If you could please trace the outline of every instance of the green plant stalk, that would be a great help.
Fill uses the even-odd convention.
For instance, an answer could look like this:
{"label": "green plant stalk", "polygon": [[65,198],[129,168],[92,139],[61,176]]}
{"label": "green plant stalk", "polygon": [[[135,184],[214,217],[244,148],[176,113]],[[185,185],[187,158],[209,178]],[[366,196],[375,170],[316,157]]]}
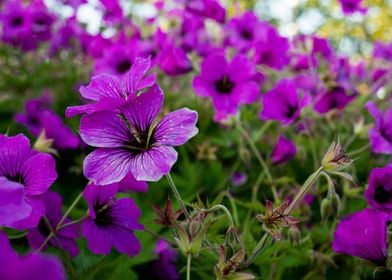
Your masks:
{"label": "green plant stalk", "polygon": [[253,263],[255,259],[261,252],[264,248],[267,240],[270,235],[266,233],[265,233],[258,243],[257,244],[254,249],[251,255],[248,259],[245,264],[245,268],[246,267]]}
{"label": "green plant stalk", "polygon": [[192,255],[188,253],[187,258],[187,264],[186,275],[187,273],[186,279],[188,280],[192,279],[190,277],[191,263]]}
{"label": "green plant stalk", "polygon": [[175,197],[179,204],[184,214],[188,220],[191,220],[190,216],[182,199],[178,191],[170,174],[169,172],[166,176],[166,177],[173,192]]}
{"label": "green plant stalk", "polygon": [[235,225],[231,214],[229,210],[224,206],[220,204],[219,204],[207,209],[207,212],[212,212],[217,210],[221,210],[224,211],[229,221],[230,227],[235,227]]}
{"label": "green plant stalk", "polygon": [[318,170],[308,177],[304,184],[293,200],[285,211],[285,214],[288,215],[293,211],[309,190],[312,185],[321,173],[323,171],[323,167],[320,167]]}

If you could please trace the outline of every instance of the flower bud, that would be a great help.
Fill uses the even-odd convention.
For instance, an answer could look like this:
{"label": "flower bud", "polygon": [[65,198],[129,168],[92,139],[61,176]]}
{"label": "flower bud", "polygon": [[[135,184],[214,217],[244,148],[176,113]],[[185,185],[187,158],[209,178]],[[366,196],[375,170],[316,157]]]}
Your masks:
{"label": "flower bud", "polygon": [[330,172],[335,172],[345,168],[351,165],[352,161],[348,155],[345,152],[341,144],[336,142],[333,142],[330,146],[324,157],[322,161],[322,166],[325,171]]}
{"label": "flower bud", "polygon": [[294,225],[290,227],[288,231],[289,237],[291,242],[294,243],[298,244],[301,238],[301,234],[297,226]]}

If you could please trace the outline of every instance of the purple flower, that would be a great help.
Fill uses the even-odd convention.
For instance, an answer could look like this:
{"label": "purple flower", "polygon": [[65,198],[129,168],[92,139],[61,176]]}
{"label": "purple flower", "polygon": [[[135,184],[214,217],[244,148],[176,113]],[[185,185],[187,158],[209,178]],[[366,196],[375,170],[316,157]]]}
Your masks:
{"label": "purple flower", "polygon": [[261,120],[275,120],[279,121],[284,125],[288,125],[293,123],[300,115],[302,108],[308,104],[309,98],[306,96],[301,99],[296,89],[294,81],[287,79],[281,79],[278,83],[273,89],[266,93],[262,97],[262,102],[263,108],[260,114]]}
{"label": "purple flower", "polygon": [[17,123],[25,125],[33,136],[38,137],[43,130],[47,139],[53,139],[55,147],[60,150],[77,148],[80,144],[80,140],[78,136],[72,132],[70,128],[64,124],[62,118],[50,109],[51,100],[49,95],[45,95],[36,99],[32,99],[26,102],[25,107],[25,114],[16,113],[15,119]]}
{"label": "purple flower", "polygon": [[272,163],[276,165],[286,162],[293,158],[296,153],[297,149],[294,143],[290,140],[281,135],[280,135],[276,144],[272,152],[271,157]]}
{"label": "purple flower", "polygon": [[392,213],[392,166],[387,166],[382,168],[374,168],[371,172],[369,178],[369,183],[368,187],[365,192],[365,196],[369,204],[372,208],[390,213]]}
{"label": "purple flower", "polygon": [[[45,208],[42,196],[49,188],[52,183],[56,180],[57,176],[54,159],[48,154],[40,153],[30,149],[30,144],[28,139],[22,133],[12,137],[0,135],[0,189],[4,190],[9,189],[11,184],[15,184],[24,188],[24,200],[32,209],[31,213],[23,220],[13,223],[7,226],[21,230],[37,226],[40,219],[45,212]],[[10,187],[17,188],[14,185]]]}
{"label": "purple flower", "polygon": [[120,252],[131,256],[135,256],[140,252],[141,248],[140,244],[134,234],[134,230],[142,230],[143,226],[137,222],[141,213],[132,199],[128,198],[122,198],[117,200],[115,197],[118,190],[117,184],[113,185],[101,186],[91,185],[87,186],[84,192],[84,197],[88,205],[88,213],[89,217],[82,222],[82,234],[87,239],[88,247],[94,254],[109,254],[113,246]]}
{"label": "purple flower", "polygon": [[82,86],[80,89],[81,96],[94,102],[85,105],[68,107],[66,110],[66,116],[71,117],[78,114],[89,113],[105,110],[109,111],[120,112],[121,105],[125,104],[127,99],[135,97],[140,92],[151,86],[155,83],[156,79],[155,73],[148,76],[146,75],[150,68],[151,64],[150,59],[136,58],[134,63],[125,79],[121,80],[116,76],[105,74],[94,76],[88,86]]}
{"label": "purple flower", "polygon": [[277,70],[281,70],[284,66],[288,65],[289,61],[288,52],[289,48],[289,44],[287,39],[279,35],[275,28],[267,23],[263,23],[263,35],[261,39],[257,40],[254,44],[254,61],[258,64],[263,64]]}
{"label": "purple flower", "polygon": [[338,86],[331,89],[332,90],[327,90],[317,96],[315,101],[314,108],[315,111],[321,114],[327,113],[331,110],[335,109],[342,110],[350,103],[355,99],[355,94],[347,95],[346,90],[342,87]]}
{"label": "purple flower", "polygon": [[199,16],[213,19],[217,21],[218,22],[223,23],[225,20],[225,13],[226,13],[225,9],[221,6],[217,0],[178,0],[178,2],[183,2],[185,5],[186,11],[188,11],[195,15]]}
{"label": "purple flower", "polygon": [[115,24],[115,23],[119,23],[123,20],[124,16],[122,9],[120,5],[119,0],[100,0],[100,1],[104,8],[104,17],[105,22]]}
{"label": "purple flower", "polygon": [[216,112],[223,112],[229,114],[235,114],[240,104],[249,104],[255,101],[259,93],[259,87],[256,81],[256,70],[254,64],[242,55],[234,57],[231,62],[227,62],[223,54],[214,54],[205,58],[201,66],[201,75],[195,77],[193,81],[193,87],[196,93],[197,94],[204,97],[211,97]]}
{"label": "purple flower", "polygon": [[27,280],[31,279],[54,280],[58,280],[65,279],[65,273],[60,260],[53,256],[45,255],[37,253],[33,253],[22,256],[18,255],[13,250],[8,239],[4,233],[0,232],[0,261],[1,265],[0,270],[0,279],[8,279]]}
{"label": "purple flower", "polygon": [[369,130],[369,137],[372,150],[376,153],[387,154],[392,154],[392,109],[389,109],[384,113],[379,110],[374,102],[370,101],[365,106],[374,119],[375,123],[374,127]]}
{"label": "purple flower", "polygon": [[164,73],[170,76],[175,76],[184,74],[190,72],[192,69],[192,65],[186,54],[184,50],[176,47],[172,45],[166,45],[158,57],[160,67]]}
{"label": "purple flower", "polygon": [[25,193],[23,185],[15,182],[10,181],[4,177],[0,177],[0,226],[9,226],[28,217],[32,211],[31,207],[25,200]]}
{"label": "purple flower", "polygon": [[388,215],[385,213],[369,209],[364,209],[364,210],[354,213],[341,220],[337,226],[334,234],[333,249],[336,253],[343,253],[362,258],[380,265],[384,265],[387,257],[387,227]]}
{"label": "purple flower", "polygon": [[379,42],[375,42],[374,44],[373,55],[376,58],[378,58],[386,60],[392,60],[392,42],[386,43]]}
{"label": "purple flower", "polygon": [[98,148],[87,156],[84,162],[84,175],[98,185],[104,185],[121,181],[130,171],[138,181],[156,181],[169,172],[177,159],[177,153],[173,147],[181,145],[197,134],[198,130],[196,126],[197,118],[197,112],[186,108],[180,109],[170,113],[158,122],[155,121],[162,106],[164,97],[161,89],[156,85],[146,92],[138,96],[132,96],[122,108],[122,114],[106,111],[100,111],[81,117],[80,132],[83,140],[88,144]]}
{"label": "purple flower", "polygon": [[246,183],[247,179],[248,179],[246,174],[241,172],[235,172],[231,177],[231,183],[236,187],[238,187]]}
{"label": "purple flower", "polygon": [[344,14],[349,15],[354,13],[358,11],[359,12],[363,14],[366,13],[367,9],[368,8],[361,7],[361,4],[362,0],[339,0]]}
{"label": "purple flower", "polygon": [[150,270],[152,275],[151,274],[152,279],[163,280],[176,280],[180,279],[179,274],[177,271],[175,264],[178,258],[176,250],[173,250],[167,242],[163,240],[159,240],[156,244],[154,253],[159,256],[157,260],[152,261]]}
{"label": "purple flower", "polygon": [[132,173],[129,173],[120,181],[119,186],[119,192],[147,192],[148,186],[148,185],[146,182],[142,181],[137,181],[134,177]]}
{"label": "purple flower", "polygon": [[[45,218],[41,218],[40,222],[39,222],[37,227],[29,230],[27,237],[30,246],[35,249],[38,249],[50,233],[52,229],[56,228],[63,215],[61,211],[62,199],[60,195],[55,192],[50,191],[46,193],[42,196],[43,201],[45,205]],[[79,236],[79,226],[76,224],[65,227],[65,228],[57,230],[55,234],[55,238],[52,238],[48,243],[53,246],[62,248],[68,252],[73,257],[79,254],[79,249],[75,241]],[[64,224],[72,221],[68,218],[66,218],[63,223]],[[47,224],[49,221],[50,227]],[[47,244],[45,248],[48,248]]]}

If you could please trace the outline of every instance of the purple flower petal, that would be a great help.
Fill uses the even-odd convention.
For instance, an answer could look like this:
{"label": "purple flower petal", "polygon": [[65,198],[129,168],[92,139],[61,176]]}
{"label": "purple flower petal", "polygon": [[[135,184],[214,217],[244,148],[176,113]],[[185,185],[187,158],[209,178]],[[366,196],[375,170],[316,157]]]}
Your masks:
{"label": "purple flower petal", "polygon": [[97,76],[94,76],[88,86],[82,86],[79,91],[84,98],[91,100],[97,101],[101,99],[106,97],[123,98],[120,80],[115,76],[107,74],[101,74]]}
{"label": "purple flower petal", "polygon": [[196,111],[191,110],[187,108],[183,108],[168,114],[159,122],[154,131],[154,138],[157,144],[167,145],[174,146],[178,146],[183,144],[198,133],[198,130],[196,126],[198,115]]}
{"label": "purple flower petal", "polygon": [[122,192],[147,192],[148,186],[147,182],[142,181],[138,181],[136,180],[131,172],[129,172],[126,176],[119,184],[119,191]]}
{"label": "purple flower petal", "polygon": [[87,242],[87,248],[95,254],[109,254],[113,245],[113,238],[111,234],[107,230],[98,227],[92,219],[87,219],[82,222],[82,235],[86,238]]}
{"label": "purple flower petal", "polygon": [[141,250],[141,244],[132,232],[126,229],[119,227],[112,231],[113,237],[113,243],[115,248],[120,252],[126,254],[131,257],[137,255]]}

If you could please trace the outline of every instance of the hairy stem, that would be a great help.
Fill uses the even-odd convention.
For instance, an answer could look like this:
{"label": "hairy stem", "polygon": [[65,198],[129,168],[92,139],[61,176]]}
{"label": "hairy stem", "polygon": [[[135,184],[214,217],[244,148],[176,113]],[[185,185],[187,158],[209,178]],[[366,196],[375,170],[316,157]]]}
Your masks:
{"label": "hairy stem", "polygon": [[269,236],[266,232],[257,244],[254,249],[251,255],[248,259],[245,264],[246,267],[253,263],[255,259],[260,253],[264,248],[267,240]]}
{"label": "hairy stem", "polygon": [[220,210],[224,211],[229,221],[230,227],[235,227],[233,219],[231,214],[229,210],[224,206],[220,204],[216,205],[208,209],[207,212],[212,212],[220,209]]}
{"label": "hairy stem", "polygon": [[186,279],[189,280],[190,280],[190,276],[191,264],[192,255],[190,254],[188,254],[187,257],[187,270],[186,268],[187,274]]}
{"label": "hairy stem", "polygon": [[191,220],[190,216],[182,199],[179,193],[171,176],[170,173],[166,175],[166,177],[173,192],[175,197],[177,200],[184,214],[188,220]]}

